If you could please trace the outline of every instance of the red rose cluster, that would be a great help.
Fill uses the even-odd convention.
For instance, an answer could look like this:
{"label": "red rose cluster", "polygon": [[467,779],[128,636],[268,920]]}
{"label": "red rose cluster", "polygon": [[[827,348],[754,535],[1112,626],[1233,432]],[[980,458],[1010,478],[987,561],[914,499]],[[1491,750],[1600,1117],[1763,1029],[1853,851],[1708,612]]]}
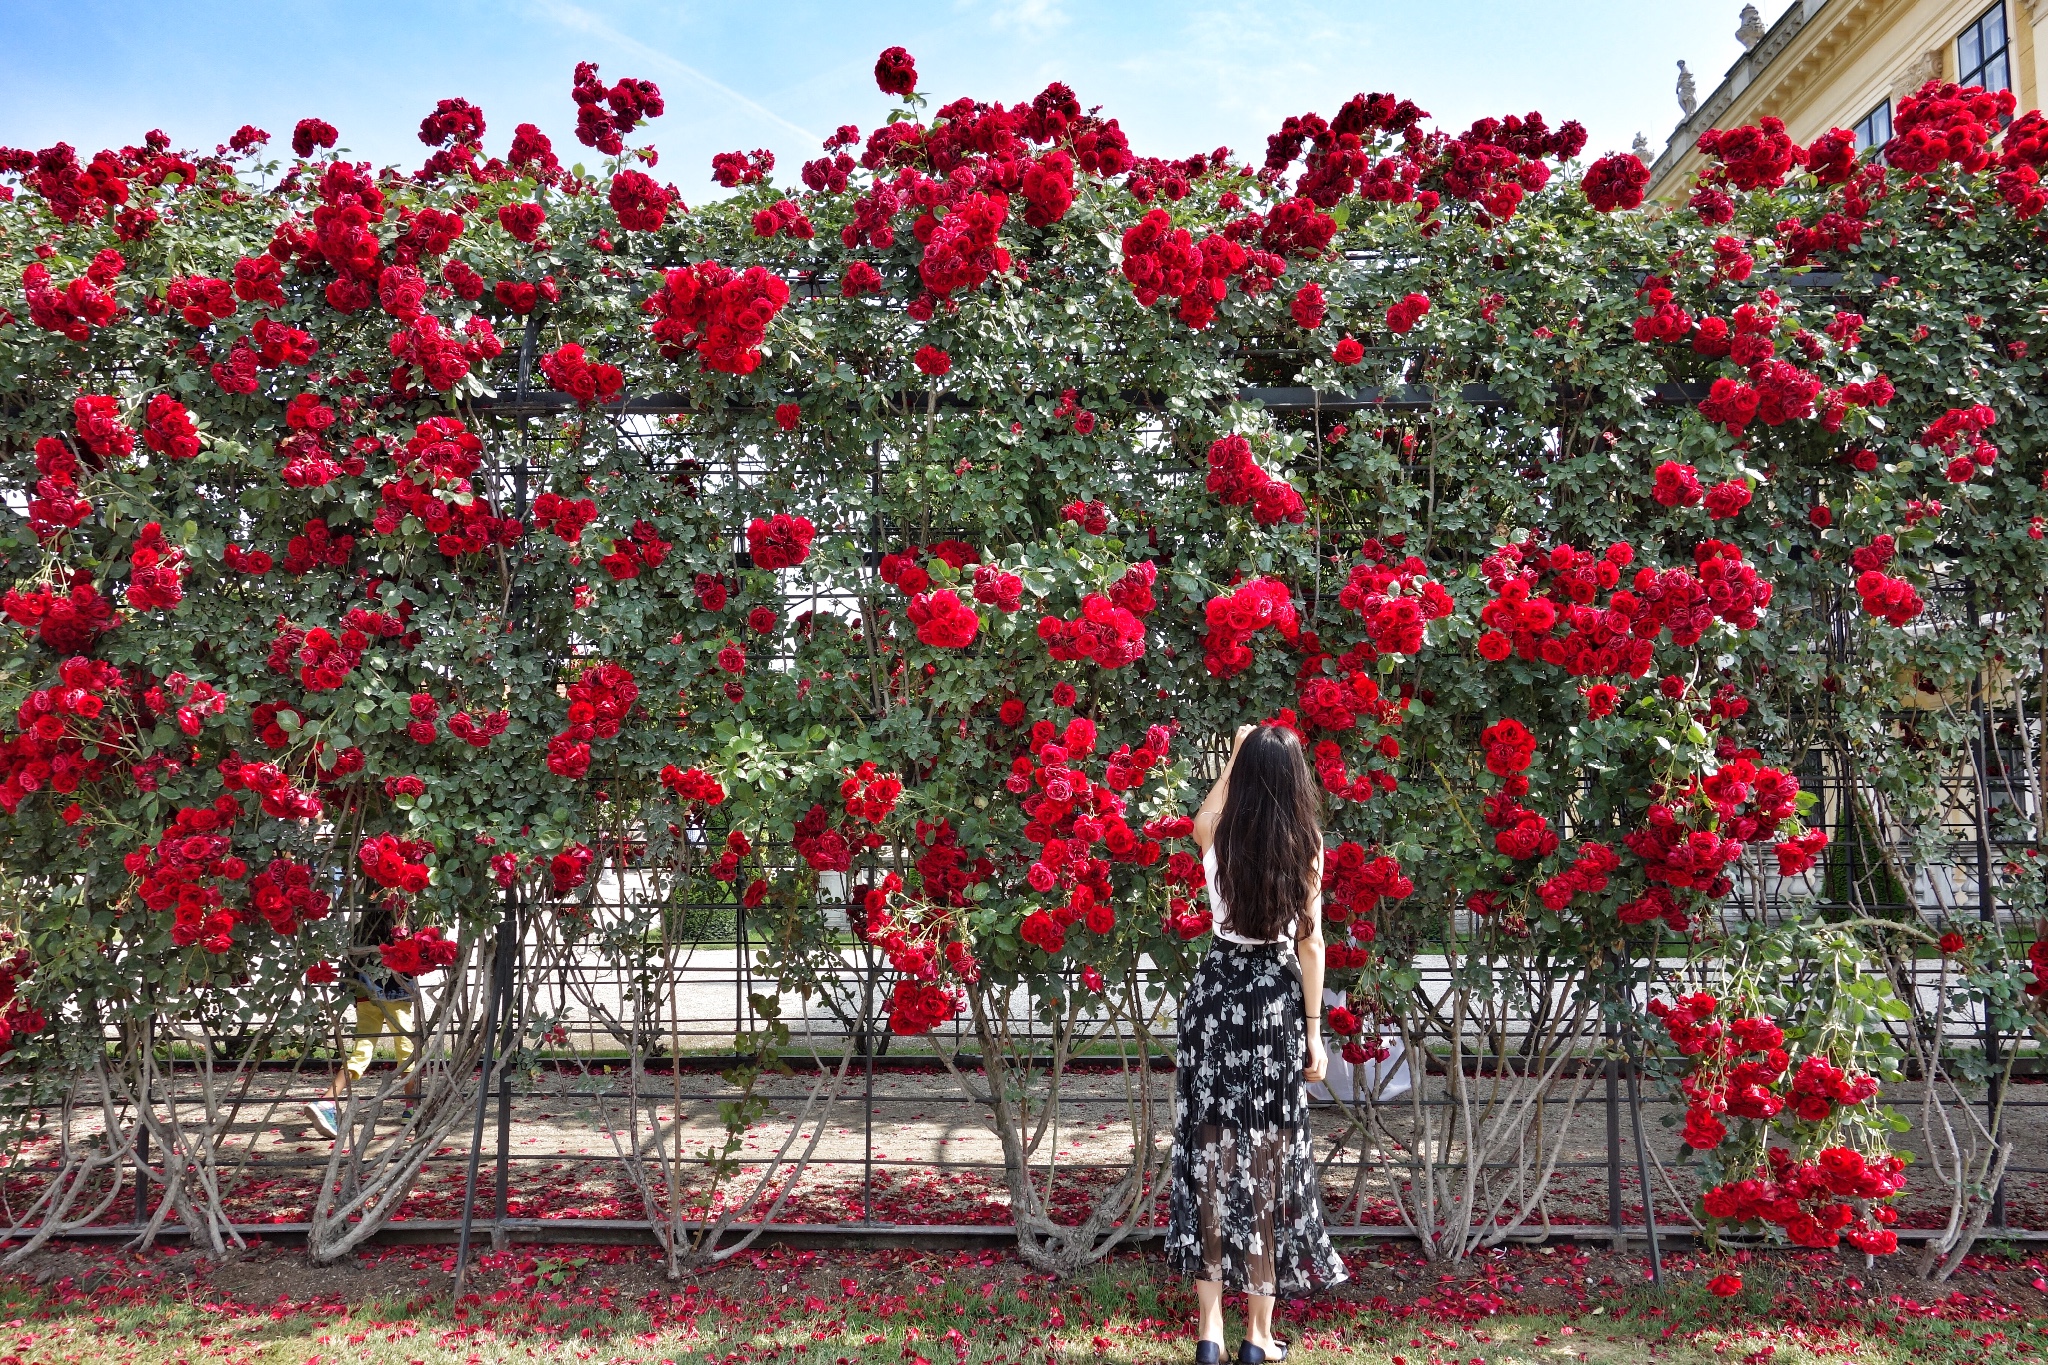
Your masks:
{"label": "red rose cluster", "polygon": [[893,812],[903,790],[901,778],[894,774],[882,773],[872,761],[864,762],[856,770],[849,770],[839,789],[847,818],[878,825]]}
{"label": "red rose cluster", "polygon": [[541,493],[533,500],[532,513],[537,524],[551,532],[568,545],[580,543],[583,531],[596,516],[597,510],[594,500],[588,498],[570,499],[550,491]]}
{"label": "red rose cluster", "polygon": [[950,910],[965,902],[941,886],[953,880],[962,888],[975,878],[959,865],[965,857],[949,824],[930,826],[920,821],[917,836],[920,853],[916,863],[924,896],[905,896],[903,880],[893,871],[864,893],[865,922],[862,927],[868,942],[881,947],[893,970],[899,974],[889,1000],[890,1028],[901,1037],[924,1034],[957,1016],[963,999],[959,986],[941,983],[941,971],[948,972],[960,983],[977,982],[981,971]]}
{"label": "red rose cluster", "polygon": [[784,199],[754,213],[751,226],[756,237],[771,239],[785,234],[793,240],[807,241],[815,237],[815,229],[796,201]]}
{"label": "red rose cluster", "polygon": [[1127,666],[1145,655],[1145,626],[1141,613],[1133,611],[1131,606],[1150,606],[1150,577],[1133,585],[1136,590],[1118,591],[1119,587],[1132,582],[1133,568],[1113,587],[1111,596],[1089,593],[1083,599],[1079,616],[1066,620],[1050,614],[1041,617],[1035,631],[1053,659],[1064,661],[1088,660],[1107,671]]}
{"label": "red rose cluster", "polygon": [[283,770],[268,762],[246,762],[232,751],[218,766],[225,791],[232,792],[247,790],[256,794],[263,814],[282,819],[317,819],[323,812],[323,804],[316,794],[299,788]]}
{"label": "red rose cluster", "polygon": [[1486,769],[1502,779],[1499,790],[1485,799],[1482,809],[1483,821],[1494,831],[1495,850],[1518,862],[1546,858],[1558,848],[1558,836],[1549,826],[1547,818],[1521,805],[1518,798],[1527,794],[1530,785],[1525,773],[1533,758],[1536,740],[1526,727],[1512,718],[1504,718],[1482,732],[1481,740]]}
{"label": "red rose cluster", "polygon": [[630,231],[657,231],[664,225],[668,206],[676,201],[673,192],[642,172],[635,170],[623,170],[613,178],[607,199],[614,210],[622,229]]}
{"label": "red rose cluster", "polygon": [[18,930],[0,927],[0,1057],[12,1050],[16,1039],[40,1032],[47,1024],[46,1016],[20,996],[20,989],[33,977],[36,965],[33,954],[24,937]]}
{"label": "red rose cluster", "polygon": [[430,874],[424,860],[432,846],[423,840],[408,840],[392,834],[380,834],[366,839],[359,848],[358,859],[366,875],[379,886],[408,894],[418,894],[429,886]]}
{"label": "red rose cluster", "polygon": [[601,663],[587,668],[578,680],[567,687],[568,707],[566,728],[548,740],[546,763],[550,771],[573,780],[587,775],[591,762],[591,741],[615,738],[640,693],[632,673],[621,664]]}
{"label": "red rose cluster", "polygon": [[1357,612],[1365,624],[1372,648],[1359,661],[1370,662],[1378,655],[1413,655],[1420,652],[1427,623],[1451,615],[1455,604],[1442,585],[1428,577],[1428,565],[1417,555],[1398,560],[1377,540],[1367,540],[1361,548],[1361,562],[1352,566],[1346,583],[1337,596],[1340,607]]}
{"label": "red rose cluster", "polygon": [[901,46],[892,46],[881,53],[876,62],[874,73],[878,88],[884,93],[906,98],[915,94],[918,77],[913,56]]}
{"label": "red rose cluster", "polygon": [[1249,441],[1242,435],[1233,434],[1213,442],[1208,451],[1209,472],[1206,486],[1228,506],[1252,505],[1255,520],[1262,525],[1303,522],[1305,516],[1305,504],[1300,494],[1288,482],[1272,477],[1255,461]]}
{"label": "red rose cluster", "polygon": [[723,786],[703,770],[694,766],[686,770],[672,764],[664,766],[659,775],[660,784],[684,803],[702,803],[708,806],[721,805],[727,795]]}
{"label": "red rose cluster", "polygon": [[1857,547],[1851,554],[1852,567],[1859,571],[1854,584],[1864,611],[1897,627],[1903,627],[1919,616],[1924,609],[1924,602],[1910,581],[1884,572],[1895,557],[1895,540],[1890,534],[1876,536],[1870,545]]}
{"label": "red rose cluster", "polygon": [[397,535],[409,516],[436,537],[436,550],[450,558],[482,553],[494,545],[509,546],[521,539],[525,530],[516,519],[494,515],[487,500],[474,494],[468,478],[481,466],[482,440],[454,417],[439,417],[417,424],[413,435],[392,457],[397,476],[380,485],[380,504],[372,527],[378,535]]}
{"label": "red rose cluster", "polygon": [[[1738,546],[1706,539],[1695,548],[1696,574],[1683,569],[1637,568],[1629,590],[1618,590],[1621,570],[1634,561],[1634,549],[1624,542],[1614,543],[1599,557],[1564,544],[1545,551],[1528,542],[1508,544],[1482,562],[1482,573],[1497,596],[1481,609],[1480,620],[1488,629],[1477,642],[1481,656],[1496,662],[1513,655],[1559,666],[1578,677],[1645,676],[1653,663],[1656,640],[1667,630],[1673,645],[1694,646],[1717,618],[1739,629],[1753,629],[1772,596],[1772,585],[1758,577]],[[1602,591],[1610,593],[1604,608],[1598,602]],[[1564,635],[1552,634],[1561,623]]]}
{"label": "red rose cluster", "polygon": [[1357,842],[1345,841],[1325,857],[1322,875],[1323,916],[1328,923],[1350,926],[1349,934],[1369,943],[1376,936],[1372,918],[1383,900],[1404,900],[1414,889],[1412,880],[1405,876],[1397,859],[1387,855],[1371,855]]}
{"label": "red rose cluster", "polygon": [[577,140],[612,157],[623,152],[623,135],[632,132],[641,120],[661,117],[665,107],[659,88],[650,81],[626,77],[607,89],[598,77],[599,64],[579,61],[573,71],[572,96],[578,107]]}
{"label": "red rose cluster", "polygon": [[59,653],[73,653],[91,648],[98,636],[119,623],[110,603],[97,592],[86,569],[73,572],[71,588],[63,592],[44,584],[26,590],[10,588],[0,596],[0,610],[26,631],[32,631],[42,644]]}
{"label": "red rose cluster", "polygon": [[[1064,902],[1027,913],[1019,929],[1020,938],[1052,955],[1064,950],[1069,929],[1078,921],[1096,935],[1110,935],[1117,925],[1109,870],[1113,861],[1153,866],[1164,852],[1158,840],[1132,830],[1125,821],[1126,799],[1106,781],[1092,782],[1080,765],[1097,747],[1097,731],[1093,721],[1076,716],[1062,730],[1045,720],[1033,724],[1028,751],[1013,759],[1006,787],[1020,796],[1026,817],[1025,838],[1040,848],[1026,875],[1027,885],[1041,896],[1064,891]],[[1171,736],[1166,726],[1152,726],[1140,751],[1120,750],[1109,764],[1140,775],[1168,753]],[[1092,851],[1101,843],[1106,857]]]}
{"label": "red rose cluster", "polygon": [[979,616],[950,588],[912,596],[905,613],[915,629],[918,641],[935,648],[963,649],[971,644],[981,625]]}
{"label": "red rose cluster", "polygon": [[126,594],[128,606],[138,610],[174,610],[183,599],[182,570],[185,552],[166,541],[160,522],[143,523],[131,548],[129,586]]}
{"label": "red rose cluster", "polygon": [[1212,677],[1225,680],[1242,672],[1253,662],[1253,654],[1246,642],[1255,632],[1272,625],[1290,645],[1300,638],[1299,620],[1290,589],[1276,578],[1262,577],[1241,585],[1228,594],[1214,597],[1206,605],[1205,668]]}
{"label": "red rose cluster", "polygon": [[1416,126],[1427,114],[1412,103],[1387,94],[1355,95],[1328,121],[1313,112],[1284,119],[1280,131],[1268,137],[1264,171],[1277,180],[1297,158],[1304,158],[1304,170],[1295,187],[1298,194],[1323,208],[1331,208],[1354,190],[1371,199],[1402,203],[1412,196],[1421,165],[1407,155],[1387,157],[1375,165],[1366,149],[1380,137],[1406,136],[1411,152],[1422,144],[1421,130]]}
{"label": "red rose cluster", "polygon": [[1168,211],[1154,208],[1121,235],[1122,273],[1132,285],[1138,304],[1149,309],[1164,296],[1179,300],[1178,318],[1196,331],[1213,323],[1217,305],[1227,297],[1230,280],[1237,278],[1244,293],[1266,293],[1286,268],[1283,259],[1268,251],[1251,251],[1226,236],[1211,234],[1198,245],[1187,230],[1174,228]]}
{"label": "red rose cluster", "polygon": [[711,260],[667,271],[662,288],[643,302],[643,311],[656,319],[650,329],[665,357],[674,359],[693,349],[706,369],[737,375],[751,374],[759,364],[767,326],[788,302],[789,288],[779,276],[758,265],[738,273]]}
{"label": "red rose cluster", "polygon": [[1430,309],[1431,302],[1425,293],[1409,293],[1402,299],[1389,306],[1385,314],[1385,322],[1389,331],[1398,335],[1410,332]]}
{"label": "red rose cluster", "polygon": [[[821,804],[814,804],[795,824],[791,845],[812,869],[822,872],[846,872],[851,869],[852,849],[846,834],[831,828],[829,811]],[[855,841],[865,847],[870,839],[878,847],[882,836],[877,832],[860,830],[849,822],[848,828],[855,831]]]}
{"label": "red rose cluster", "polygon": [[965,542],[949,539],[937,543],[923,550],[914,545],[884,555],[879,563],[878,575],[884,583],[894,587],[908,596],[924,593],[930,587],[930,574],[923,562],[927,557],[946,563],[957,572],[979,562],[980,552]]}
{"label": "red rose cluster", "polygon": [[448,718],[447,727],[452,735],[475,748],[487,748],[492,740],[505,732],[509,726],[510,716],[508,711],[502,709],[473,716],[467,711],[456,712]]}
{"label": "red rose cluster", "polygon": [[430,974],[454,963],[460,955],[459,944],[443,938],[441,928],[428,926],[379,947],[380,960],[386,969],[399,976],[416,977]]}
{"label": "red rose cluster", "polygon": [[230,698],[210,683],[193,680],[183,673],[175,671],[165,677],[162,684],[145,688],[139,700],[146,715],[161,716],[169,713],[182,734],[196,739],[202,731],[205,717],[225,715]]}
{"label": "red rose cluster", "polygon": [[1930,80],[1914,93],[1901,99],[1894,116],[1892,138],[1883,148],[1887,163],[1910,174],[1926,174],[1952,163],[1965,173],[1976,173],[1990,167],[1993,157],[1990,145],[2014,111],[2017,102],[2011,90],[1993,91]]}
{"label": "red rose cluster", "polygon": [[330,895],[312,886],[312,869],[286,856],[280,856],[272,861],[252,878],[250,884],[250,905],[269,925],[274,932],[283,936],[295,935],[302,925],[326,918],[331,906]]}
{"label": "red rose cluster", "polygon": [[1099,536],[1107,534],[1110,518],[1110,510],[1107,504],[1098,500],[1076,498],[1063,505],[1060,510],[1062,520],[1079,526],[1086,534]]}
{"label": "red rose cluster", "polygon": [[[120,267],[102,268],[97,258],[86,274],[60,287],[53,286],[51,271],[39,261],[28,264],[23,270],[22,279],[31,324],[78,342],[88,341],[94,328],[110,325],[123,312],[110,288],[119,274]],[[108,253],[118,262],[118,253]]]}
{"label": "red rose cluster", "polygon": [[[1799,789],[1795,778],[1777,769],[1757,767],[1753,751],[1738,751],[1717,771],[1689,781],[1683,788],[1649,807],[1642,827],[1625,835],[1625,844],[1641,860],[1648,885],[1641,896],[1621,906],[1618,913],[1623,924],[1643,924],[1660,919],[1678,933],[1690,925],[1684,892],[1713,901],[1725,896],[1733,886],[1724,869],[1742,854],[1744,844],[1774,839],[1781,825],[1794,817]],[[1825,831],[1813,830],[1778,845],[1781,873],[1792,876],[1810,864],[1827,842]]]}
{"label": "red rose cluster", "polygon": [[613,539],[611,552],[599,559],[600,564],[615,582],[634,579],[644,570],[656,568],[663,562],[673,547],[671,542],[661,539],[655,526],[645,520],[635,519],[628,537]]}
{"label": "red rose cluster", "polygon": [[172,396],[160,393],[151,396],[145,415],[144,443],[148,448],[174,460],[189,460],[197,457],[200,449],[198,432],[188,410]]}
{"label": "red rose cluster", "polygon": [[768,519],[756,518],[750,521],[747,532],[748,549],[756,569],[778,570],[796,567],[808,558],[816,529],[808,518],[778,512]]}
{"label": "red rose cluster", "polygon": [[208,953],[219,955],[231,951],[237,914],[224,907],[223,882],[237,882],[248,873],[245,861],[230,854],[230,828],[242,809],[232,796],[222,795],[210,806],[182,807],[154,844],[145,844],[124,856],[124,867],[137,881],[137,897],[150,911],[173,913],[172,940],[180,948],[199,945]]}
{"label": "red rose cluster", "polygon": [[589,363],[583,345],[569,341],[540,359],[540,368],[554,390],[570,395],[583,407],[616,399],[623,387],[623,375],[617,367],[606,363]]}
{"label": "red rose cluster", "polygon": [[78,494],[75,479],[80,467],[76,454],[59,438],[43,437],[35,443],[35,466],[41,476],[27,502],[31,530],[42,544],[48,545],[92,515],[93,504]]}
{"label": "red rose cluster", "polygon": [[1899,1241],[1891,1226],[1899,1215],[1887,1202],[1906,1187],[1903,1159],[1891,1154],[1873,1161],[1851,1148],[1832,1147],[1821,1150],[1815,1159],[1797,1162],[1785,1148],[1771,1147],[1765,1153],[1769,1176],[1724,1183],[1705,1192],[1701,1206],[1708,1219],[1732,1224],[1767,1223],[1780,1227],[1792,1244],[1819,1249],[1833,1248],[1843,1241],[1869,1255],[1895,1253]]}
{"label": "red rose cluster", "polygon": [[924,247],[918,274],[928,294],[920,302],[927,311],[953,294],[977,290],[993,274],[1006,272],[1011,264],[1008,250],[999,244],[998,233],[1007,217],[1008,200],[1000,194],[970,193],[955,197],[943,220],[926,211],[912,224],[915,237]]}
{"label": "red rose cluster", "polygon": [[[1849,1074],[1822,1055],[1808,1055],[1793,1072],[1789,1091],[1782,1086],[1791,1064],[1783,1029],[1765,1016],[1722,1019],[1719,999],[1702,991],[1673,1001],[1653,1000],[1648,1008],[1682,1055],[1694,1060],[1680,1087],[1688,1102],[1683,1141],[1694,1150],[1714,1151],[1728,1140],[1723,1114],[1759,1124],[1827,1121],[1838,1109],[1863,1106],[1875,1098],[1879,1085],[1873,1076]],[[1892,1155],[1872,1162],[1851,1149],[1835,1147],[1821,1151],[1815,1161],[1797,1162],[1781,1147],[1766,1150],[1770,1181],[1753,1178],[1723,1183],[1705,1192],[1702,1209],[1711,1220],[1738,1223],[1761,1221],[1779,1225],[1796,1245],[1831,1248],[1843,1236],[1860,1250],[1881,1255],[1896,1249],[1896,1237],[1885,1227],[1897,1218],[1892,1209],[1874,1201],[1888,1201],[1904,1188],[1904,1162]],[[1864,1201],[1865,1224],[1845,1199]]]}
{"label": "red rose cluster", "polygon": [[1636,155],[1620,152],[1600,158],[1589,167],[1582,181],[1582,192],[1595,210],[1603,213],[1637,208],[1642,204],[1651,172]]}
{"label": "red rose cluster", "polygon": [[1611,875],[1620,868],[1620,859],[1608,845],[1593,841],[1581,843],[1571,865],[1542,882],[1538,888],[1538,896],[1545,908],[1554,913],[1563,913],[1579,895],[1597,895],[1607,889]]}
{"label": "red rose cluster", "polygon": [[1980,435],[1997,422],[1997,412],[1986,404],[1967,408],[1951,408],[1924,429],[1918,443],[1931,452],[1937,452],[1950,457],[1946,470],[1947,479],[1955,483],[1968,482],[1978,468],[1988,470],[1995,464],[1999,449]]}

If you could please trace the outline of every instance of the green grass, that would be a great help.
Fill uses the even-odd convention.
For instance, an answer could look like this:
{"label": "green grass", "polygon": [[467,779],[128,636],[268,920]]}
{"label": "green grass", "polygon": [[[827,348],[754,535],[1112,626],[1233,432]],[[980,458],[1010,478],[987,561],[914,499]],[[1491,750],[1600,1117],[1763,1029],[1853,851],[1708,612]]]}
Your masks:
{"label": "green grass", "polygon": [[[440,1251],[387,1253],[379,1268],[322,1271],[289,1252],[261,1252],[268,1274],[229,1296],[210,1276],[163,1273],[168,1257],[118,1267],[109,1257],[43,1285],[18,1276],[0,1282],[0,1361],[10,1365],[148,1365],[218,1361],[274,1365],[468,1365],[562,1361],[905,1365],[986,1362],[1178,1361],[1190,1358],[1190,1294],[1153,1259],[1130,1258],[1065,1283],[1025,1273],[1007,1254],[772,1253],[671,1284],[647,1258],[589,1248],[509,1253],[484,1270],[472,1299],[450,1304]],[[1939,1303],[1952,1289],[1875,1288],[1782,1263],[1748,1267],[1744,1295],[1721,1301],[1704,1292],[1705,1268],[1679,1267],[1665,1292],[1590,1274],[1567,1256],[1533,1253],[1446,1281],[1416,1260],[1386,1262],[1406,1291],[1373,1300],[1393,1280],[1282,1314],[1299,1365],[1532,1365],[1550,1361],[1928,1365],[2039,1360],[2048,1337],[2048,1298],[2024,1286],[2028,1268],[2003,1277],[2002,1286],[1964,1286],[1965,1303]],[[1487,1297],[1511,1306],[1548,1299],[1550,1311],[1486,1313]]]}

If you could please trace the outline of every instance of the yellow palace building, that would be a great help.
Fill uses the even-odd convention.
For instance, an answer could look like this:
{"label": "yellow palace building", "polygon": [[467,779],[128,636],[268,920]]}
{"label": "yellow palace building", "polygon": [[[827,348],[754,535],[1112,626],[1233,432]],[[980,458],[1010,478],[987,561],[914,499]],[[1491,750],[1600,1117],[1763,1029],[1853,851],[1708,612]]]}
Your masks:
{"label": "yellow palace building", "polygon": [[1715,89],[1700,98],[1692,75],[1680,60],[1677,96],[1684,115],[1652,167],[1649,196],[1667,201],[1683,200],[1704,160],[1694,145],[1704,130],[1754,124],[1766,115],[1782,119],[1790,136],[1803,145],[1832,127],[1854,129],[1859,149],[1888,142],[1896,103],[1931,79],[2013,91],[2021,111],[2038,107],[2048,66],[2048,0],[1865,0],[1796,0],[1767,28],[1754,5],[1743,6],[1736,35],[1746,48]]}

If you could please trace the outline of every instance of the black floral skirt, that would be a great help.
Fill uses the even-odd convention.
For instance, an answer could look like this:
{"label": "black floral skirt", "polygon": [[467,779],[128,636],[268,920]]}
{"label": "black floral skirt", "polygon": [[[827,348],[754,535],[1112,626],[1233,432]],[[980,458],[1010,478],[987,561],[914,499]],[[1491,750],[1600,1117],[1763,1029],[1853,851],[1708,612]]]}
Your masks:
{"label": "black floral skirt", "polygon": [[1177,1117],[1166,1241],[1168,1263],[1178,1273],[1260,1295],[1294,1295],[1340,1283],[1347,1275],[1329,1240],[1307,1116],[1305,1022],[1299,965],[1283,945],[1249,946],[1216,939],[1205,955],[1181,1004],[1178,1029]]}

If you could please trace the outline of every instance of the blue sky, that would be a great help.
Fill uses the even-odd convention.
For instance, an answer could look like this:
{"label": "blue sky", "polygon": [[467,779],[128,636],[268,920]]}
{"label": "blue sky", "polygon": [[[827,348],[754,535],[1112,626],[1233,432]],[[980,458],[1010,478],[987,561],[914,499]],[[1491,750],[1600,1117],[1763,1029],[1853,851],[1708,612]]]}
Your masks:
{"label": "blue sky", "polygon": [[668,112],[640,137],[662,149],[661,174],[696,199],[712,196],[708,161],[716,151],[770,147],[785,183],[839,123],[873,127],[891,107],[870,77],[875,54],[896,43],[916,54],[923,90],[943,101],[963,94],[1014,103],[1058,78],[1120,121],[1140,154],[1181,155],[1225,145],[1252,157],[1284,116],[1312,109],[1329,116],[1353,92],[1387,90],[1415,100],[1453,132],[1480,116],[1541,109],[1553,122],[1575,116],[1590,129],[1589,155],[1626,148],[1638,130],[1660,151],[1677,117],[1674,61],[1687,58],[1704,97],[1741,50],[1733,39],[1739,5],[1718,0],[1577,0],[1573,3],[1458,2],[1089,3],[1085,0],[945,0],[879,5],[680,0],[499,0],[495,3],[274,0],[270,3],[117,4],[83,0],[0,0],[0,145],[40,147],[61,139],[88,153],[160,126],[181,146],[213,146],[246,121],[268,129],[281,147],[298,117],[325,117],[357,157],[414,166],[424,157],[417,124],[440,96],[465,96],[486,110],[489,150],[502,153],[517,122],[537,122],[564,152],[595,157],[573,141],[572,64],[596,59],[607,81],[632,74],[661,85]]}

